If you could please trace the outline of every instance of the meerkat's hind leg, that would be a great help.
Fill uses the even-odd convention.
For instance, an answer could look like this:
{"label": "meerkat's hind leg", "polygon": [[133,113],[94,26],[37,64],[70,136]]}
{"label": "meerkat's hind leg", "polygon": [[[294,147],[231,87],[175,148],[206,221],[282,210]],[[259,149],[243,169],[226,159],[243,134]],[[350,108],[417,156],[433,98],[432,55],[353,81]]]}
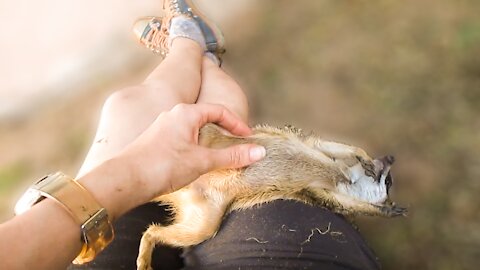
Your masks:
{"label": "meerkat's hind leg", "polygon": [[156,243],[155,242],[153,238],[151,233],[147,233],[150,229],[153,226],[157,226],[159,225],[151,225],[148,230],[144,233],[141,239],[141,242],[139,250],[139,254],[136,261],[137,265],[137,270],[152,270],[151,264],[152,254],[154,248]]}
{"label": "meerkat's hind leg", "polygon": [[137,270],[147,270],[151,269],[151,256],[156,244],[160,243],[176,247],[184,247],[198,244],[214,236],[221,222],[226,206],[221,205],[217,205],[211,201],[207,200],[193,204],[189,204],[185,207],[176,207],[176,216],[173,224],[167,226],[163,226],[155,224],[151,225],[144,233],[142,237],[139,250],[139,254],[137,258]]}

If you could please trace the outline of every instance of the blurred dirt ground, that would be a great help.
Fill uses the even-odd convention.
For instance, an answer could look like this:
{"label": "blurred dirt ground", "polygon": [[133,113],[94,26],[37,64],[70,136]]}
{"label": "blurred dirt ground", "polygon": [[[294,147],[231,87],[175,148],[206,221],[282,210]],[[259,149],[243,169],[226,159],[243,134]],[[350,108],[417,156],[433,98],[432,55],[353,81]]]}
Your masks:
{"label": "blurred dirt ground", "polygon": [[[224,66],[248,92],[254,123],[293,124],[306,130],[312,130],[325,137],[359,145],[374,155],[395,154],[397,161],[394,170],[393,200],[411,209],[408,218],[360,218],[359,228],[378,255],[385,269],[477,269],[480,264],[480,181],[480,42],[480,1],[471,0],[371,1],[364,0],[354,1],[264,0],[255,9],[224,28],[228,47]],[[139,81],[158,60],[151,59],[133,66],[127,81],[104,81],[71,102],[62,102],[23,121],[0,126],[0,199],[3,214],[11,207],[12,198],[25,183],[45,173],[60,169],[74,175],[90,143],[101,104],[111,90]]]}

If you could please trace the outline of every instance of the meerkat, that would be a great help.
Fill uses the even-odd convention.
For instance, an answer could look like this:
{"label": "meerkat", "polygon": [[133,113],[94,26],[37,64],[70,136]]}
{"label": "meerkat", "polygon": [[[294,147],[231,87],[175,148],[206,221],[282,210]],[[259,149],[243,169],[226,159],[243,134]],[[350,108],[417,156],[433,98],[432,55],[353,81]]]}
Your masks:
{"label": "meerkat", "polygon": [[388,194],[392,183],[390,169],[394,161],[392,155],[372,160],[363,149],[343,144],[324,140],[312,135],[304,135],[301,130],[292,127],[278,128],[264,125],[255,128],[252,136],[243,138],[225,134],[221,128],[209,123],[200,130],[199,144],[213,148],[223,148],[237,144],[250,143],[264,146],[266,150],[265,158],[245,168],[217,170],[204,175],[189,185],[175,192],[158,197],[154,200],[170,207],[174,215],[172,223],[166,226],[153,224],[145,231],[141,240],[137,262],[137,269],[151,269],[151,256],[155,245],[159,243],[177,247],[185,247],[198,244],[214,236],[219,228],[223,217],[226,213],[279,199],[288,199],[300,201],[308,204],[323,206],[334,212],[350,216],[358,214],[389,217],[406,215],[406,208],[399,207],[390,201]]}

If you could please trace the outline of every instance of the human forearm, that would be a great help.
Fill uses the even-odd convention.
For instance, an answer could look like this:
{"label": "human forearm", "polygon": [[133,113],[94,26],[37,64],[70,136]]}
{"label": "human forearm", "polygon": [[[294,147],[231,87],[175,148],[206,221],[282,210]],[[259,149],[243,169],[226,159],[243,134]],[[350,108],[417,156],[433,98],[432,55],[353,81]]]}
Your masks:
{"label": "human forearm", "polygon": [[58,203],[48,199],[39,203],[23,214],[16,217],[0,226],[0,234],[3,238],[0,242],[0,256],[4,269],[65,269],[66,267],[79,252],[81,247],[80,236],[80,227],[69,214]]}
{"label": "human forearm", "polygon": [[[86,174],[80,177],[77,181],[90,192],[97,202],[107,210],[110,220],[113,221],[131,209],[143,203],[147,202],[150,198],[145,190],[148,189],[139,177],[135,177],[130,165],[135,160],[127,160],[128,157],[118,156],[102,163],[102,164]],[[161,181],[164,179],[157,179]]]}
{"label": "human forearm", "polygon": [[[0,245],[0,255],[2,263],[8,269],[65,269],[80,251],[82,243],[80,239],[80,225],[74,219],[60,204],[49,199],[45,199],[23,214],[0,226],[0,234],[2,238]],[[124,165],[129,163],[122,160],[112,160],[106,162],[78,180],[107,211],[112,221],[125,212],[146,200],[143,194],[131,192],[139,183],[130,179],[129,169]]]}
{"label": "human forearm", "polygon": [[[217,123],[233,134],[239,136],[250,134],[249,128],[231,113],[221,106],[209,105],[176,106],[171,112],[161,114],[151,126],[119,154],[77,179],[85,189],[93,198],[97,201],[94,205],[98,204],[106,209],[112,222],[129,210],[160,195],[174,191],[185,186],[204,173],[219,168],[243,167],[263,157],[265,150],[253,145],[239,145],[224,149],[209,149],[198,145],[198,135],[200,127],[207,123]],[[86,222],[88,218],[83,217],[78,221],[58,203],[50,199],[45,199],[22,214],[0,225],[0,259],[3,269],[64,269],[79,254],[81,246],[80,223]],[[68,195],[62,198],[71,203],[72,198],[79,202],[83,202],[86,196],[76,196],[76,193],[68,193],[64,185],[58,185],[57,190],[64,190]],[[79,209],[86,211],[86,206],[81,204]],[[52,183],[45,180],[47,186]]]}

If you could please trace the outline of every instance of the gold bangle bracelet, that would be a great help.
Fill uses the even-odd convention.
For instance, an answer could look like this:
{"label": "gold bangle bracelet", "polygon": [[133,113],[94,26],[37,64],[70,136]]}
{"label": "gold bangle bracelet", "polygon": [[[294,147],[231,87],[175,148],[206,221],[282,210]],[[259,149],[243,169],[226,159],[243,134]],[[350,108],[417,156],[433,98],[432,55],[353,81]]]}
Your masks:
{"label": "gold bangle bracelet", "polygon": [[18,201],[15,207],[15,214],[18,215],[28,210],[34,205],[44,199],[49,198],[60,204],[63,208],[67,210],[70,214],[80,226],[81,232],[81,239],[83,243],[82,250],[72,263],[77,264],[82,264],[93,260],[97,254],[103,250],[114,238],[114,234],[112,224],[110,223],[106,209],[100,206],[94,198],[80,183],[60,172],[58,172],[44,177],[31,186],[29,188]]}

